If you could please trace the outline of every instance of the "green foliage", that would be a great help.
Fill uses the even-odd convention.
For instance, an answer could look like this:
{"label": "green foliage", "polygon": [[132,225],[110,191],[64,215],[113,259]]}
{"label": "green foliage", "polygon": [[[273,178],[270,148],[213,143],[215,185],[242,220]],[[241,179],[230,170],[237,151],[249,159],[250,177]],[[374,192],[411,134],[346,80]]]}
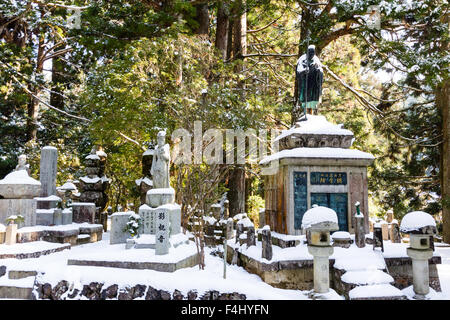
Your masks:
{"label": "green foliage", "polygon": [[137,214],[131,214],[124,230],[123,231],[123,232],[127,232],[133,237],[139,237],[139,230],[142,226],[142,218]]}

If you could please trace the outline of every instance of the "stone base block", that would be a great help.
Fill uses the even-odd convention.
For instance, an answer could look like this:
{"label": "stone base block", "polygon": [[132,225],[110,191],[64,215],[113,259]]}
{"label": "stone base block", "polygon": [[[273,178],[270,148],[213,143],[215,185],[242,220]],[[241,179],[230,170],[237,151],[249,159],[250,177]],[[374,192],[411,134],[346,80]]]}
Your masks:
{"label": "stone base block", "polygon": [[86,224],[84,224],[79,227],[79,234],[82,235],[89,235],[89,242],[91,243],[95,242],[100,241],[102,240],[103,228],[103,226],[99,224],[90,225]]}
{"label": "stone base block", "polygon": [[69,209],[67,208],[62,211],[62,223],[60,224],[65,225],[72,224],[72,218],[73,216],[72,209]]}
{"label": "stone base block", "polygon": [[11,215],[22,215],[24,218],[24,222],[22,226],[32,226],[36,225],[36,200],[32,199],[0,199],[0,224],[7,224],[6,219]]}
{"label": "stone base block", "polygon": [[[169,254],[165,255],[156,255],[153,249],[126,249],[124,245],[123,250],[118,250],[117,246],[112,246],[103,250],[101,258],[97,258],[98,255],[94,253],[80,253],[68,260],[68,265],[93,266],[132,269],[149,269],[164,272],[173,272],[179,269],[193,267],[199,263],[199,257],[196,247],[194,243],[180,245],[176,248],[170,248]],[[136,250],[143,253],[139,255],[139,259],[136,259]]]}
{"label": "stone base block", "polygon": [[95,203],[85,203],[80,202],[76,203],[72,203],[73,221],[73,222],[77,223],[81,223],[86,222],[94,224],[95,222],[96,207]]}
{"label": "stone base block", "polygon": [[147,205],[142,205],[139,209],[139,215],[141,216],[143,221],[143,225],[141,233],[146,234],[156,234],[156,216],[155,214],[157,210],[164,209],[169,216],[170,226],[170,235],[174,235],[181,232],[181,206],[177,204],[168,204],[154,208]]}
{"label": "stone base block", "polygon": [[59,243],[69,243],[72,245],[77,245],[77,239],[79,234],[79,230],[77,226],[72,229],[62,230],[54,229],[56,230],[45,230],[42,240],[50,242]]}
{"label": "stone base block", "polygon": [[156,207],[167,204],[171,204],[174,203],[175,199],[175,190],[172,188],[159,188],[155,189],[152,189],[147,192],[146,203],[151,207]]}
{"label": "stone base block", "polygon": [[37,209],[36,212],[36,224],[38,225],[49,226],[54,224],[54,209]]}
{"label": "stone base block", "polygon": [[[19,259],[23,259],[38,258],[43,255],[47,255],[55,252],[59,252],[71,248],[70,244],[57,244],[40,241],[36,243],[28,243],[16,244],[11,247],[6,247],[0,248],[0,259],[12,259],[10,258]],[[10,251],[9,248],[14,248]]]}

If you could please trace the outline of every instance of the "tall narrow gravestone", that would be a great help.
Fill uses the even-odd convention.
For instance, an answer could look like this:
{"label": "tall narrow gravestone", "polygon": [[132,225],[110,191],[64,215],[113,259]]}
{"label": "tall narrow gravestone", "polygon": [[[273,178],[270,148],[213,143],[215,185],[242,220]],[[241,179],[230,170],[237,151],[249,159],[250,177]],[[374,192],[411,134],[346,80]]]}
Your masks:
{"label": "tall narrow gravestone", "polygon": [[166,209],[159,207],[156,211],[156,222],[155,245],[155,255],[163,255],[168,253],[170,244],[169,241],[169,234],[170,230],[169,221],[169,215]]}
{"label": "tall narrow gravestone", "polygon": [[270,227],[267,225],[262,228],[262,258],[264,258],[270,261],[272,258],[272,244]]}
{"label": "tall narrow gravestone", "polygon": [[361,213],[360,208],[360,203],[358,202],[356,203],[355,203],[357,214],[356,212],[355,219],[356,224],[355,231],[355,243],[358,248],[362,248],[365,247],[365,234],[364,219],[364,215]]}
{"label": "tall narrow gravestone", "polygon": [[[40,174],[41,190],[40,197],[47,197],[52,195],[56,195],[56,183],[57,167],[57,163],[58,153],[56,148],[51,146],[46,146],[41,149],[40,168]],[[49,209],[55,207],[55,203],[51,202],[37,202],[38,209]]]}

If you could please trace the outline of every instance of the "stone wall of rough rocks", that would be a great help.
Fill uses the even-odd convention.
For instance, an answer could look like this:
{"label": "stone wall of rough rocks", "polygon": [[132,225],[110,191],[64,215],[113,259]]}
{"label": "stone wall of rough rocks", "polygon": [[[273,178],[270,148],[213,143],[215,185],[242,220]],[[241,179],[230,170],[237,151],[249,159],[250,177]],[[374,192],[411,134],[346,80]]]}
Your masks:
{"label": "stone wall of rough rocks", "polygon": [[223,293],[213,290],[204,292],[200,294],[194,289],[189,291],[184,296],[178,289],[171,292],[163,290],[159,290],[150,286],[139,284],[129,287],[121,287],[116,284],[105,287],[103,283],[99,282],[93,282],[83,285],[82,289],[71,288],[71,285],[65,280],[60,280],[54,287],[49,283],[40,283],[36,282],[33,291],[33,299],[40,299],[61,300],[72,299],[76,300],[80,299],[99,300],[111,299],[126,300],[140,299],[151,300],[246,300],[246,296],[237,292],[227,293]]}

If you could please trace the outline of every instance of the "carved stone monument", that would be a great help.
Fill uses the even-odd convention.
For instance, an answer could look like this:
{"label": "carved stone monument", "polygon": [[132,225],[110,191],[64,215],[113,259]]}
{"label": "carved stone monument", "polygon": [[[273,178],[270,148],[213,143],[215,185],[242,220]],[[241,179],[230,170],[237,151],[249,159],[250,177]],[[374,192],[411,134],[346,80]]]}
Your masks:
{"label": "carved stone monument", "polygon": [[[86,222],[103,224],[106,230],[106,215],[104,212],[108,199],[107,193],[106,193],[109,186],[109,180],[105,174],[105,167],[107,155],[101,148],[97,151],[94,147],[85,159],[86,171],[86,175],[80,178],[80,193],[79,203],[73,203],[73,220],[76,222]],[[95,205],[95,215],[94,222],[92,222],[91,211],[93,202]],[[87,208],[84,208],[83,203],[85,203]]]}
{"label": "carved stone monument", "polygon": [[5,224],[7,218],[12,215],[20,215],[24,217],[23,226],[34,226],[36,223],[36,200],[33,198],[39,196],[41,189],[41,183],[28,175],[29,167],[26,163],[26,155],[21,155],[16,171],[9,173],[4,179],[0,180],[0,195],[4,198],[0,200],[0,224]]}
{"label": "carved stone monument", "polygon": [[146,204],[141,205],[139,209],[139,214],[142,218],[143,223],[141,229],[141,234],[155,235],[155,244],[156,254],[162,255],[167,254],[170,247],[178,245],[178,243],[171,242],[171,236],[181,233],[181,206],[175,203],[175,191],[170,185],[169,173],[170,167],[170,148],[169,144],[165,143],[165,131],[159,131],[157,138],[158,143],[153,152],[152,163],[150,171],[152,178],[152,188],[147,191],[146,198]]}
{"label": "carved stone monument", "polygon": [[[41,190],[40,197],[43,198],[56,195],[56,186],[57,164],[58,152],[56,148],[51,146],[46,146],[41,149],[40,168],[40,174]],[[48,209],[56,207],[56,202],[52,201],[39,201],[38,199],[37,206],[38,209]]]}

